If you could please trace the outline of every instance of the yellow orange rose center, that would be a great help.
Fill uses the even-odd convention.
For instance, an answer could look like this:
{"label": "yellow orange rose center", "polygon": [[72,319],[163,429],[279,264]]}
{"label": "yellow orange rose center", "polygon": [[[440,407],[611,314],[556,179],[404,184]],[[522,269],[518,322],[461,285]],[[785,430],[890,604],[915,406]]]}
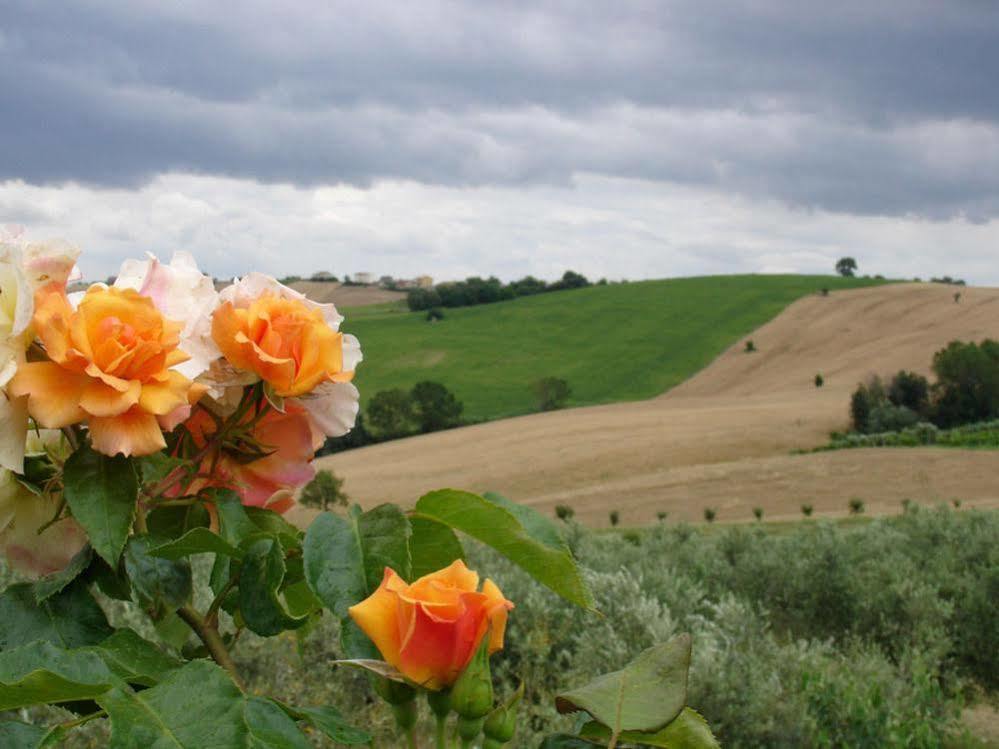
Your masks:
{"label": "yellow orange rose center", "polygon": [[108,454],[150,454],[165,446],[158,419],[186,406],[195,391],[188,379],[171,368],[189,357],[178,349],[181,324],[164,319],[151,300],[132,290],[92,287],[74,311],[61,290],[37,294],[34,325],[51,361],[26,363],[19,368],[10,386],[12,394],[29,396],[29,412],[42,427],[57,428],[80,422],[87,422],[95,448]]}
{"label": "yellow orange rose center", "polygon": [[253,372],[272,385],[279,395],[293,397],[308,392],[324,381],[349,381],[354,373],[343,371],[343,336],[330,327],[319,310],[311,309],[299,300],[283,298],[266,292],[245,307],[237,307],[230,302],[223,304],[213,315],[212,336],[227,360],[236,367]]}

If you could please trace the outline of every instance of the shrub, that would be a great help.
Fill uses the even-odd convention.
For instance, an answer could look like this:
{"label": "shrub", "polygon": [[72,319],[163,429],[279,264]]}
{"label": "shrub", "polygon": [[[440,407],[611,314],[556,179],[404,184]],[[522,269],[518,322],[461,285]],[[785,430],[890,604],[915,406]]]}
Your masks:
{"label": "shrub", "polygon": [[934,355],[932,367],[938,379],[934,386],[933,421],[937,426],[944,428],[972,422],[996,418],[999,414],[999,343],[988,339],[979,344],[954,341]]}
{"label": "shrub", "polygon": [[317,472],[315,477],[303,488],[299,500],[305,506],[317,508],[325,512],[332,506],[346,506],[350,500],[343,490],[344,480],[336,476],[332,471],[323,469]]}
{"label": "shrub", "polygon": [[761,521],[764,515],[764,509],[761,507],[754,507],[752,511],[754,516],[757,521]]}
{"label": "shrub", "polygon": [[744,351],[746,353],[751,353],[757,350],[754,342],[751,338],[745,342]]}
{"label": "shrub", "polygon": [[821,388],[824,384],[824,378],[821,373],[817,373],[814,378],[814,384],[816,388]]}
{"label": "shrub", "polygon": [[407,291],[407,306],[412,311],[430,310],[441,306],[441,298],[436,289],[430,288],[414,288]]}
{"label": "shrub", "polygon": [[558,519],[566,522],[574,517],[575,513],[574,508],[568,505],[560,504],[555,506],[555,513]]}
{"label": "shrub", "polygon": [[414,402],[410,393],[400,388],[376,392],[368,403],[366,412],[368,422],[382,438],[394,438],[412,433],[415,422]]}
{"label": "shrub", "polygon": [[919,415],[926,414],[929,403],[929,382],[925,377],[916,373],[902,370],[893,377],[887,389],[887,399],[896,406],[907,408]]}
{"label": "shrub", "polygon": [[957,498],[953,498],[955,499],[952,499],[952,504],[955,509],[959,509],[960,508],[962,504],[962,500]]}
{"label": "shrub", "polygon": [[445,386],[439,383],[430,381],[424,381],[416,384],[412,389],[411,394],[414,418],[421,432],[428,433],[460,425],[463,405]]}
{"label": "shrub", "polygon": [[706,521],[710,523],[715,521],[717,514],[717,509],[708,507],[704,509],[703,514]]}
{"label": "shrub", "polygon": [[539,411],[548,411],[564,408],[571,394],[571,389],[566,380],[554,377],[546,377],[536,381],[531,387],[536,397]]}
{"label": "shrub", "polygon": [[894,405],[886,401],[875,406],[868,415],[866,423],[866,431],[870,433],[879,433],[900,431],[916,425],[919,421],[919,415],[907,407]]}
{"label": "shrub", "polygon": [[862,499],[855,497],[850,499],[849,504],[849,511],[851,515],[858,515],[863,513],[865,508],[865,504]]}
{"label": "shrub", "polygon": [[829,291],[828,287],[822,287],[820,291],[821,296],[825,297],[829,296]]}
{"label": "shrub", "polygon": [[609,520],[612,526],[616,526],[619,524],[620,518],[619,512],[616,510],[614,510],[609,513]]}
{"label": "shrub", "polygon": [[664,523],[668,517],[669,513],[665,511],[659,511],[655,514],[657,518],[660,523]]}
{"label": "shrub", "polygon": [[436,322],[444,319],[444,315],[443,310],[439,307],[434,307],[429,309],[426,315],[426,320],[429,322]]}
{"label": "shrub", "polygon": [[801,505],[801,510],[803,514],[807,517],[811,517],[813,513],[813,505],[806,503]]}

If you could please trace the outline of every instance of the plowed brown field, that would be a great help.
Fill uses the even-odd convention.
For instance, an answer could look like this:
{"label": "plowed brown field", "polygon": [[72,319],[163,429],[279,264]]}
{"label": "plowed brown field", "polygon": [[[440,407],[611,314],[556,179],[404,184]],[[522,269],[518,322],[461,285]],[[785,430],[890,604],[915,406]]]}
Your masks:
{"label": "plowed brown field", "polygon": [[[792,449],[823,445],[830,431],[847,427],[849,396],[857,382],[873,373],[890,374],[902,368],[928,373],[932,354],[953,339],[999,338],[999,289],[967,288],[955,304],[953,287],[930,284],[901,284],[803,298],[750,336],[759,350],[748,355],[740,342],[687,382],[652,400],[532,415],[387,443],[323,458],[320,463],[345,478],[348,495],[367,506],[391,500],[408,506],[426,490],[448,486],[476,491],[494,490],[550,513],[555,504],[572,505],[578,518],[592,525],[606,525],[608,511],[618,509],[624,524],[654,523],[657,510],[669,511],[672,519],[701,520],[704,506],[717,507],[719,521],[752,520],[751,507],[762,506],[768,519],[800,518],[800,503],[813,503],[816,515],[844,515],[851,497],[864,499],[868,513],[896,512],[903,497],[926,503],[961,498],[964,506],[999,506],[999,451],[935,449],[872,449],[791,456]],[[815,373],[824,375],[825,387],[814,387]]]}

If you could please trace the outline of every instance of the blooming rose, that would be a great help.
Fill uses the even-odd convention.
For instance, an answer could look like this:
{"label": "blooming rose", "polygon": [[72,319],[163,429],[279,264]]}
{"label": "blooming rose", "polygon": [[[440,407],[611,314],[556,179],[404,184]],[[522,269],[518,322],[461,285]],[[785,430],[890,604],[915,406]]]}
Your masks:
{"label": "blooming rose", "polygon": [[215,341],[228,361],[238,369],[250,371],[272,386],[277,394],[284,397],[300,396],[327,382],[348,383],[361,356],[357,338],[337,332],[342,319],[332,304],[319,304],[264,275],[254,273],[223,290],[220,295],[222,303],[213,318],[212,333]]}
{"label": "blooming rose", "polygon": [[502,648],[507,614],[514,607],[491,580],[486,579],[481,592],[477,592],[479,576],[467,568],[460,559],[444,569],[424,576],[409,585],[390,568],[386,568],[381,586],[370,597],[349,609],[351,617],[376,645],[385,660],[413,682],[432,690],[438,690],[453,683],[468,664],[488,630],[490,654]]}
{"label": "blooming rose", "polygon": [[[198,478],[185,491],[192,493],[209,486],[233,489],[239,494],[244,504],[268,508],[283,513],[293,505],[292,491],[309,482],[316,475],[312,461],[314,454],[314,435],[308,418],[303,408],[292,401],[287,401],[284,412],[270,410],[253,426],[251,437],[267,454],[254,460],[241,449],[241,441],[221,445],[218,452],[205,456],[199,474],[211,474],[211,478]],[[198,407],[183,427],[190,432],[195,448],[203,448],[217,429],[216,421],[203,409]],[[249,422],[252,417],[252,412],[245,417],[244,422]]]}
{"label": "blooming rose", "polygon": [[10,471],[0,470],[0,549],[12,567],[22,573],[36,577],[62,570],[87,541],[84,531],[72,518],[65,518],[51,525],[40,536],[37,530],[53,518],[59,506],[59,497],[38,496],[19,483]]}
{"label": "blooming rose", "polygon": [[8,383],[25,360],[25,351],[31,340],[30,325],[33,316],[35,292],[41,289],[64,289],[74,267],[78,251],[61,241],[27,244],[13,233],[1,232],[0,237],[0,423],[5,424],[0,436],[0,467],[18,472],[23,471],[24,444],[28,423],[27,403],[25,399],[11,397],[5,389]]}
{"label": "blooming rose", "polygon": [[172,426],[178,412],[182,412],[203,391],[173,367],[189,358],[178,347],[181,324],[164,319],[151,300],[132,290],[92,286],[75,311],[62,291],[38,294],[33,324],[50,360],[22,364],[7,388],[15,396],[28,396],[28,411],[41,427],[58,428],[86,421],[94,448],[103,454],[148,455],[166,447],[160,425]]}
{"label": "blooming rose", "polygon": [[125,260],[113,285],[116,288],[131,288],[150,298],[166,319],[184,323],[178,347],[192,358],[176,366],[176,371],[193,380],[207,370],[213,361],[222,355],[211,336],[211,317],[218,303],[218,296],[212,278],[200,272],[193,257],[188,252],[176,252],[169,265],[161,263],[151,253],[146,260]]}

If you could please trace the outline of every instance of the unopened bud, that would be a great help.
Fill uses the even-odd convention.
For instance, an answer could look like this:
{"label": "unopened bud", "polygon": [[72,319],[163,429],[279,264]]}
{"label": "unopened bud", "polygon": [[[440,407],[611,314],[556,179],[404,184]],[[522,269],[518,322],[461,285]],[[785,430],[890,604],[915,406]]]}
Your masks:
{"label": "unopened bud", "polygon": [[484,718],[493,707],[493,692],[488,657],[488,634],[482,642],[464,671],[459,677],[451,689],[451,708],[462,718],[473,719]]}
{"label": "unopened bud", "polygon": [[468,744],[476,739],[482,731],[483,722],[483,718],[473,718],[458,717],[457,724],[458,734],[463,741]]}
{"label": "unopened bud", "polygon": [[514,694],[504,703],[496,707],[486,718],[483,727],[483,732],[487,739],[484,748],[493,747],[498,747],[512,740],[517,724],[517,706],[524,693],[524,686],[523,681]]}

